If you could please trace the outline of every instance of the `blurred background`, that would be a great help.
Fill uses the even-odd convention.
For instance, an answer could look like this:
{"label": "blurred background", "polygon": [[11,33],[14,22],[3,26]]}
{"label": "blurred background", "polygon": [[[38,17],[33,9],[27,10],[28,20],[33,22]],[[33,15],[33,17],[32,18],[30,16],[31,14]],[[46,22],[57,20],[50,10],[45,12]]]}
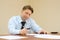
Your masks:
{"label": "blurred background", "polygon": [[22,7],[25,5],[31,5],[33,7],[34,11],[34,12],[31,16],[36,22],[36,23],[44,29],[48,31],[49,32],[56,32],[54,31],[59,32],[60,32],[60,0],[0,0],[0,34],[8,34],[8,22],[11,17],[16,15],[20,15]]}

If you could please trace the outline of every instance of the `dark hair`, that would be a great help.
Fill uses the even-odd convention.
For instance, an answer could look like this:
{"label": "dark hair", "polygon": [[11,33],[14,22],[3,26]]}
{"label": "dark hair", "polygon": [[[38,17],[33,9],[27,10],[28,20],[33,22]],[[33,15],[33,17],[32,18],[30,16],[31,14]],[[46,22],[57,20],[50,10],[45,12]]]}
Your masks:
{"label": "dark hair", "polygon": [[29,5],[25,5],[27,6],[24,6],[22,10],[26,10],[27,9],[31,10],[32,14],[33,12],[33,8]]}

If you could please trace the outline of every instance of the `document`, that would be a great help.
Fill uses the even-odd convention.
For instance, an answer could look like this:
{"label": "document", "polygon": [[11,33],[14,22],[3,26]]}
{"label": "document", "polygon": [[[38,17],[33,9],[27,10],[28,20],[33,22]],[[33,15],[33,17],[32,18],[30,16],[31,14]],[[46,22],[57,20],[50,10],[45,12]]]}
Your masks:
{"label": "document", "polygon": [[0,36],[0,38],[7,39],[17,39],[26,38],[28,37],[18,36]]}
{"label": "document", "polygon": [[39,34],[26,34],[32,36],[34,36]]}
{"label": "document", "polygon": [[60,35],[56,35],[44,34],[41,34],[33,36],[37,38],[42,38],[53,39],[60,39]]}

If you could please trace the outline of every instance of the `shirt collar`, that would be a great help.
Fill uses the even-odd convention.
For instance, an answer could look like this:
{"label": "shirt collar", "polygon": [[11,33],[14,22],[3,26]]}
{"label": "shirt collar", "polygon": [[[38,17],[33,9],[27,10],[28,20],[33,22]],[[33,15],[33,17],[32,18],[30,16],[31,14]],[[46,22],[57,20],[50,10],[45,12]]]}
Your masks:
{"label": "shirt collar", "polygon": [[[22,21],[23,21],[20,15],[18,20],[20,24]],[[25,20],[27,23],[28,20],[29,19]]]}

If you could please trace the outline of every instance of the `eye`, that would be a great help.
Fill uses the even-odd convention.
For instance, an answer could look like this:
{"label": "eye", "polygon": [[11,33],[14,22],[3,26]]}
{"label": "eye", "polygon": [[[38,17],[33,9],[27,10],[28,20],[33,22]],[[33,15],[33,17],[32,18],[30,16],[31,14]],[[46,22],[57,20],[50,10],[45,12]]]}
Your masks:
{"label": "eye", "polygon": [[25,12],[26,14],[30,16],[31,14],[27,12]]}
{"label": "eye", "polygon": [[24,12],[27,14],[28,14],[28,12]]}

